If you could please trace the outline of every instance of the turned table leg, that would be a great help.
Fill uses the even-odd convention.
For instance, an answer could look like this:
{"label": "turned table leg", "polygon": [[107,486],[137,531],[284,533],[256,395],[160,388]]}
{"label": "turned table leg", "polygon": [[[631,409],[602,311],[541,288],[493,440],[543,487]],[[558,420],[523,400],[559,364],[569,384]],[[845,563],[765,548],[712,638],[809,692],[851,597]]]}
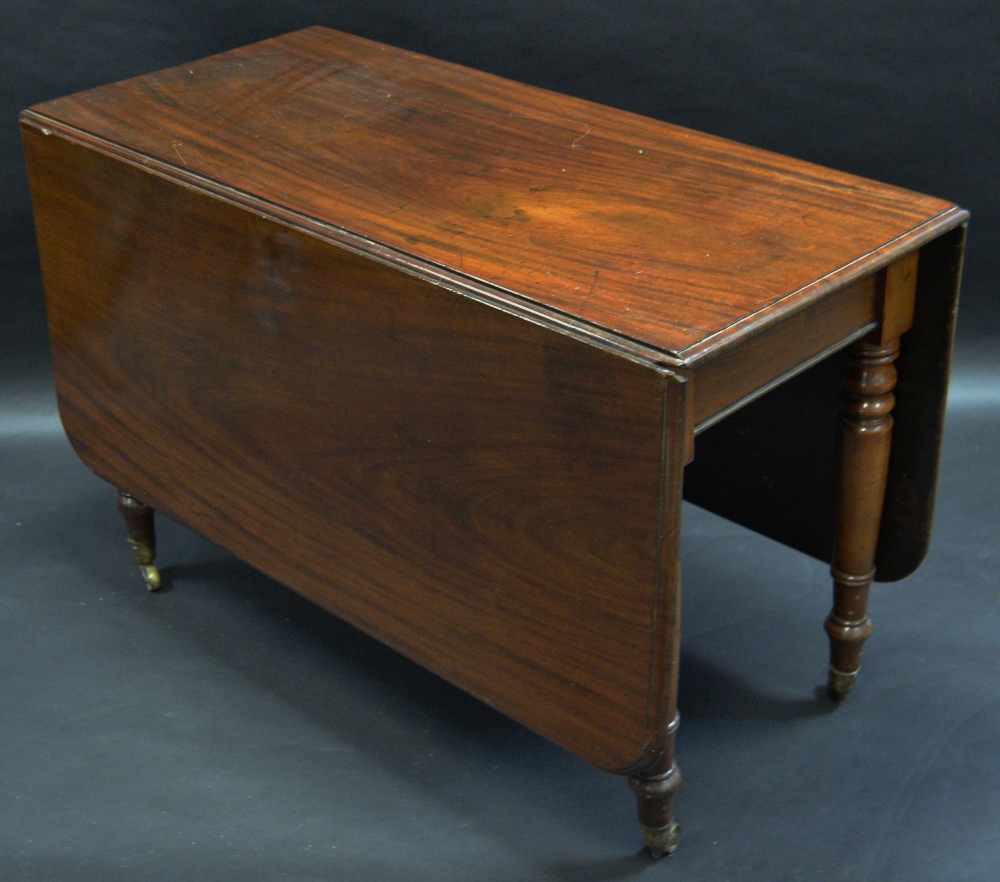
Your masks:
{"label": "turned table leg", "polygon": [[636,796],[639,818],[645,843],[653,857],[659,858],[671,853],[677,848],[681,829],[674,819],[673,807],[675,794],[681,782],[681,773],[673,758],[675,733],[680,719],[676,714],[668,729],[666,740],[666,748],[660,760],[652,767],[629,777],[629,784]]}
{"label": "turned table leg", "polygon": [[825,624],[831,647],[828,689],[833,700],[841,701],[853,687],[859,670],[862,648],[872,629],[867,612],[869,589],[875,574],[874,564],[888,471],[896,374],[894,363],[899,351],[899,338],[882,342],[866,339],[851,345],[841,407],[835,550],[831,569],[834,582],[833,608]]}
{"label": "turned table leg", "polygon": [[134,559],[139,565],[144,580],[149,591],[157,591],[161,586],[160,574],[153,562],[155,557],[154,511],[149,506],[123,491],[118,491],[117,506],[125,520],[128,538]]}

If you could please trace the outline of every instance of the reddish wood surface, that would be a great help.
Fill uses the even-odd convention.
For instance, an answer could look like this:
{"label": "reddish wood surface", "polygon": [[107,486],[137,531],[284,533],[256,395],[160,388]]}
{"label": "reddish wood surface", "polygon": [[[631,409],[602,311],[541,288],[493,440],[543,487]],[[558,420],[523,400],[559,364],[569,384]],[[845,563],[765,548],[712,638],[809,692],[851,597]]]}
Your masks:
{"label": "reddish wood surface", "polygon": [[850,347],[841,414],[835,545],[833,554],[834,604],[825,626],[831,645],[829,690],[835,699],[841,700],[853,686],[859,669],[862,649],[873,628],[867,614],[869,588],[875,576],[876,553],[889,465],[895,388],[897,376],[894,364],[899,352],[899,340],[882,341],[880,335],[859,342]]}
{"label": "reddish wood surface", "polygon": [[544,328],[59,138],[29,130],[26,141],[32,175],[61,413],[75,450],[95,472],[596,765],[619,771],[647,765],[659,758],[675,698],[675,629],[684,383],[672,375]]}
{"label": "reddish wood surface", "polygon": [[888,480],[877,554],[877,581],[893,581],[907,577],[920,565],[930,546],[938,470],[940,458],[966,232],[964,225],[921,247],[912,325],[904,336],[896,364],[898,376],[893,414],[894,427]]}
{"label": "reddish wood surface", "polygon": [[884,343],[897,340],[906,332],[910,330],[913,324],[916,304],[916,293],[920,255],[919,251],[915,251],[896,261],[886,269],[882,285],[883,295],[881,314],[880,341]]}
{"label": "reddish wood surface", "polygon": [[646,845],[654,857],[662,857],[676,850],[680,833],[679,827],[674,819],[674,800],[683,778],[673,756],[675,732],[679,723],[679,717],[675,716],[669,728],[666,749],[658,762],[652,767],[629,777],[629,783],[636,797],[639,819]]}
{"label": "reddish wood surface", "polygon": [[148,168],[196,182],[269,213],[293,213],[300,222],[344,230],[410,258],[424,273],[479,280],[497,296],[525,299],[541,312],[632,339],[693,363],[806,306],[838,286],[858,280],[965,218],[949,203],[663,123],[526,86],[322,28],[312,28],[204,60],[40,105],[31,117],[39,125],[87,132]]}
{"label": "reddish wood surface", "polygon": [[[679,650],[679,542],[682,472],[701,428],[871,330],[884,342],[914,326],[915,350],[903,353],[901,416],[907,429],[888,480],[895,575],[926,547],[943,401],[965,211],[942,201],[316,27],[215,57],[38,106],[22,116],[40,242],[61,414],[76,451],[96,472],[599,767],[630,773],[650,847],[659,854],[674,844],[673,796],[680,779],[673,757]],[[889,446],[879,382],[866,374],[855,384],[860,411],[847,411],[835,572],[840,583],[829,627],[837,670],[851,672],[867,625],[863,603],[874,559]],[[761,501],[759,468],[744,469],[724,443],[709,496],[729,515],[751,499],[750,524],[781,538],[781,527]],[[806,492],[807,550],[834,530],[809,508],[826,490]],[[815,459],[817,420],[797,454]]]}
{"label": "reddish wood surface", "polygon": [[740,346],[724,350],[719,356],[702,361],[695,374],[694,393],[694,421],[697,432],[766,391],[774,384],[809,365],[811,361],[841,348],[845,341],[875,327],[881,315],[881,286],[877,274],[831,294],[811,308],[797,312],[748,339]]}
{"label": "reddish wood surface", "polygon": [[136,562],[141,565],[149,565],[153,563],[156,551],[154,513],[145,503],[126,493],[118,492],[116,506],[125,520],[127,536]]}
{"label": "reddish wood surface", "polygon": [[[837,353],[702,432],[697,439],[697,456],[685,472],[685,499],[829,563],[833,547],[836,474],[836,423],[846,352]],[[901,341],[888,482],[877,551],[876,581],[893,581],[905,578],[918,568],[930,546],[934,504],[965,232],[961,226],[920,248],[913,323]],[[697,371],[695,397],[704,397],[706,373],[717,363],[710,360]],[[731,373],[736,383],[746,375],[757,377],[762,366],[751,364]],[[731,357],[741,360],[740,350],[759,346],[756,338],[733,351]],[[762,341],[778,332],[780,324],[759,335]],[[790,343],[797,348],[805,339],[805,334]],[[725,365],[729,355],[715,360]],[[807,321],[813,310],[800,314]]]}

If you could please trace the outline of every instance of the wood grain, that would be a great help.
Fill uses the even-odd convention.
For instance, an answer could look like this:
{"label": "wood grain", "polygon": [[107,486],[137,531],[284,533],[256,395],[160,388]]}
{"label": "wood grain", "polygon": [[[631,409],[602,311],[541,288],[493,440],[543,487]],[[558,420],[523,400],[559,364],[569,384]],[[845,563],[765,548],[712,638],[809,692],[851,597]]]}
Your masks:
{"label": "wood grain", "polygon": [[198,62],[40,105],[28,117],[38,125],[86,132],[151,168],[251,201],[265,213],[290,211],[306,221],[340,229],[409,257],[429,276],[440,270],[487,285],[496,297],[521,300],[585,328],[597,327],[691,363],[719,352],[833,290],[859,280],[965,219],[950,203],[638,116],[522,85],[323,28],[311,28]]}
{"label": "wood grain", "polygon": [[876,274],[832,294],[811,308],[793,314],[746,340],[739,347],[726,349],[714,358],[703,361],[694,373],[694,422],[696,431],[700,432],[791,376],[807,368],[816,360],[831,354],[878,324],[881,313],[884,274]]}
{"label": "wood grain", "polygon": [[[685,470],[685,499],[828,563],[833,549],[836,474],[835,457],[836,418],[846,353],[841,352],[786,382],[698,435],[696,460]],[[960,226],[920,249],[912,328],[901,338],[888,483],[878,544],[876,580],[897,581],[915,572],[930,547],[951,353],[960,283],[965,228]],[[695,399],[698,385],[712,361],[695,372]]]}
{"label": "wood grain", "polygon": [[[677,845],[672,801],[681,777],[673,756],[679,665],[681,488],[720,513],[826,559],[835,532],[836,601],[828,623],[837,695],[852,682],[868,625],[864,607],[874,559],[891,579],[919,564],[928,537],[966,212],[950,203],[319,28],[312,28],[190,64],[40,105],[21,114],[46,290],[60,413],[71,441],[86,464],[115,485],[145,572],[152,570],[152,505],[598,767],[629,774],[648,846],[658,856]],[[832,354],[852,342],[837,507],[824,453]],[[899,429],[890,455],[891,364],[901,333]],[[721,419],[777,387],[743,412],[752,421]]]}
{"label": "wood grain", "polygon": [[954,333],[955,329],[966,231],[964,225],[921,247],[912,327],[904,335],[897,364],[898,382],[895,391],[894,426],[889,473],[876,562],[876,580],[895,581],[910,575],[922,562],[930,546],[938,470],[941,453]]}
{"label": "wood grain", "polygon": [[[897,381],[895,362],[899,352],[899,339],[883,341],[880,333],[853,344],[848,353],[848,369],[845,375],[840,421],[835,544],[831,569],[834,582],[833,608],[825,624],[831,647],[828,689],[834,700],[841,701],[853,687],[858,674],[863,647],[873,628],[867,614],[869,590],[876,574],[875,563],[889,464],[895,400],[893,394]],[[902,314],[913,312],[903,308]]]}
{"label": "wood grain", "polygon": [[34,130],[27,137],[62,419],[76,451],[97,473],[530,727],[601,767],[625,772],[658,759],[674,708],[677,562],[685,384],[668,372],[621,357],[332,246],[288,227],[63,140]]}

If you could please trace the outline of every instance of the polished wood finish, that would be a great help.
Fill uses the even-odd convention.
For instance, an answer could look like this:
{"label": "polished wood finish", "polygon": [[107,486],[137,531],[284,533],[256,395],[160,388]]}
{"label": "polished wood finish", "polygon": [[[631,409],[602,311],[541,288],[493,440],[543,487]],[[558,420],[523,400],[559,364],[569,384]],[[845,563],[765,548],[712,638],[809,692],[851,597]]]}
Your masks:
{"label": "polished wood finish", "polygon": [[897,340],[912,327],[915,309],[916,285],[918,272],[919,252],[915,251],[906,255],[887,267],[882,282],[882,300],[880,334],[880,341],[884,344]]}
{"label": "polished wood finish", "polygon": [[837,488],[837,532],[832,569],[834,584],[833,610],[826,622],[826,631],[830,638],[830,695],[841,701],[853,687],[861,665],[861,649],[873,630],[867,613],[868,591],[875,576],[875,552],[889,466],[889,444],[892,434],[893,390],[896,386],[896,369],[894,363],[899,352],[899,340],[863,340],[851,347],[844,387],[840,443],[840,482]]}
{"label": "polished wood finish", "polygon": [[[684,465],[751,400],[765,403],[853,343],[857,353],[913,326],[928,349],[945,353],[927,319],[951,291],[939,257],[967,214],[946,202],[318,28],[312,28],[205,60],[38,106],[21,115],[45,281],[60,411],[70,440],[87,465],[126,492],[122,511],[145,531],[151,505],[592,763],[629,776],[650,850],[660,855],[677,844],[672,802],[680,777],[674,757],[680,612],[680,516]],[[854,586],[879,534],[869,479],[884,488],[888,438],[867,415],[881,394],[868,366],[853,387],[865,407],[849,414],[841,494],[843,512],[866,511],[866,529],[841,526],[834,566]],[[918,372],[933,396],[909,409],[919,437],[905,440],[902,471],[940,427],[941,382]],[[926,464],[910,494],[926,513],[936,469]],[[856,609],[843,600],[835,613],[840,644],[849,645]],[[802,450],[813,451],[827,427],[802,413]],[[737,486],[740,469],[727,464],[718,472]]]}
{"label": "polished wood finish", "polygon": [[673,758],[674,736],[680,719],[676,715],[668,732],[666,748],[659,761],[652,767],[630,776],[629,783],[636,797],[640,824],[645,844],[653,856],[658,858],[673,852],[679,844],[680,828],[674,819],[674,798],[681,782],[681,773]]}
{"label": "polished wood finish", "polygon": [[[946,202],[395,49],[318,27],[36,107],[23,116],[36,130],[58,133],[132,163],[465,293],[504,303],[513,312],[680,369],[704,364],[689,402],[700,430],[787,378],[834,347],[829,334],[807,346],[821,325],[807,314],[899,258],[928,247],[942,259],[923,259],[915,326],[922,341],[912,356],[905,347],[896,439],[879,552],[879,579],[902,579],[920,564],[929,543],[958,278],[958,268],[934,282],[935,266],[960,268],[962,211]],[[833,478],[806,462],[790,462],[753,480],[728,464],[733,458],[758,462],[769,442],[755,428],[723,426],[714,433],[722,450],[747,449],[747,457],[704,455],[687,494],[701,504],[829,562],[832,515],[817,511]],[[724,354],[745,344],[766,348],[752,365]],[[793,320],[779,340],[755,340],[785,319]],[[938,247],[956,233],[958,250]],[[729,379],[743,384],[738,394],[725,388]],[[693,426],[686,441],[693,456]]]}
{"label": "polished wood finish", "polygon": [[[684,495],[688,500],[823,561],[830,563],[835,522],[836,453],[837,419],[846,355],[845,349],[786,381],[698,434],[696,460],[686,469]],[[894,426],[886,495],[876,557],[876,581],[902,580],[917,569],[929,549],[961,270],[965,227],[956,227],[920,249],[912,327],[905,334],[897,362],[899,381],[895,391]],[[737,382],[742,373],[731,372]]]}
{"label": "polished wood finish", "polygon": [[860,667],[861,649],[873,630],[866,610],[870,585],[875,577],[875,558],[888,470],[894,399],[892,392],[898,382],[894,363],[900,349],[898,340],[862,340],[851,347],[845,380],[841,419],[839,484],[837,490],[837,529],[831,570],[834,581],[834,605],[825,627],[832,645],[828,685],[831,696],[839,701],[852,689]]}
{"label": "polished wood finish", "polygon": [[28,116],[37,124],[72,133],[144,166],[205,187],[268,212],[289,212],[330,233],[340,230],[408,256],[422,271],[480,279],[497,298],[517,297],[549,317],[634,340],[692,363],[756,333],[759,322],[789,315],[912,250],[963,219],[961,211],[943,201],[717,138],[316,27],[154,74],[49,102]]}
{"label": "polished wood finish", "polygon": [[881,315],[882,297],[880,278],[877,274],[856,283],[821,301],[815,308],[798,312],[751,338],[738,348],[726,350],[715,358],[707,359],[698,366],[694,411],[695,431],[699,433],[809,366],[843,348],[844,343],[877,327]]}
{"label": "polished wood finish", "polygon": [[[681,455],[673,440],[683,417],[683,382],[662,368],[639,364],[369,260],[64,140],[39,135],[45,171],[36,182],[61,415],[77,452],[100,476],[123,487],[460,686],[605,769],[626,771],[654,760],[668,700],[660,671],[670,667],[667,627],[675,581],[656,524],[678,520]],[[180,231],[184,236],[184,260],[175,252]]]}
{"label": "polished wood finish", "polygon": [[963,224],[921,248],[912,328],[906,332],[896,364],[898,376],[893,414],[894,427],[888,480],[876,559],[876,580],[895,581],[910,575],[922,563],[930,545],[938,469],[940,458],[966,230]]}

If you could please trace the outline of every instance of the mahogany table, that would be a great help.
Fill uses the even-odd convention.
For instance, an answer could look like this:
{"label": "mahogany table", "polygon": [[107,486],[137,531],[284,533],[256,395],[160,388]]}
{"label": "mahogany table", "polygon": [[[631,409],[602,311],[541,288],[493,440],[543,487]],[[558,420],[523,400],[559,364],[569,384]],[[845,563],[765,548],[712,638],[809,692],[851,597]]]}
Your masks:
{"label": "mahogany table", "polygon": [[[682,491],[693,501],[833,564],[830,693],[838,700],[852,687],[870,625],[864,606],[872,579],[901,579],[918,565],[928,543],[966,212],[942,201],[316,27],[32,108],[21,115],[38,229],[61,419],[85,464],[117,487],[133,550],[151,589],[157,588],[152,510],[160,510],[510,716],[603,769],[629,775],[648,848],[659,856],[677,845],[672,801],[680,778],[674,759],[680,611],[679,540]],[[837,430],[838,371],[845,376]]]}

